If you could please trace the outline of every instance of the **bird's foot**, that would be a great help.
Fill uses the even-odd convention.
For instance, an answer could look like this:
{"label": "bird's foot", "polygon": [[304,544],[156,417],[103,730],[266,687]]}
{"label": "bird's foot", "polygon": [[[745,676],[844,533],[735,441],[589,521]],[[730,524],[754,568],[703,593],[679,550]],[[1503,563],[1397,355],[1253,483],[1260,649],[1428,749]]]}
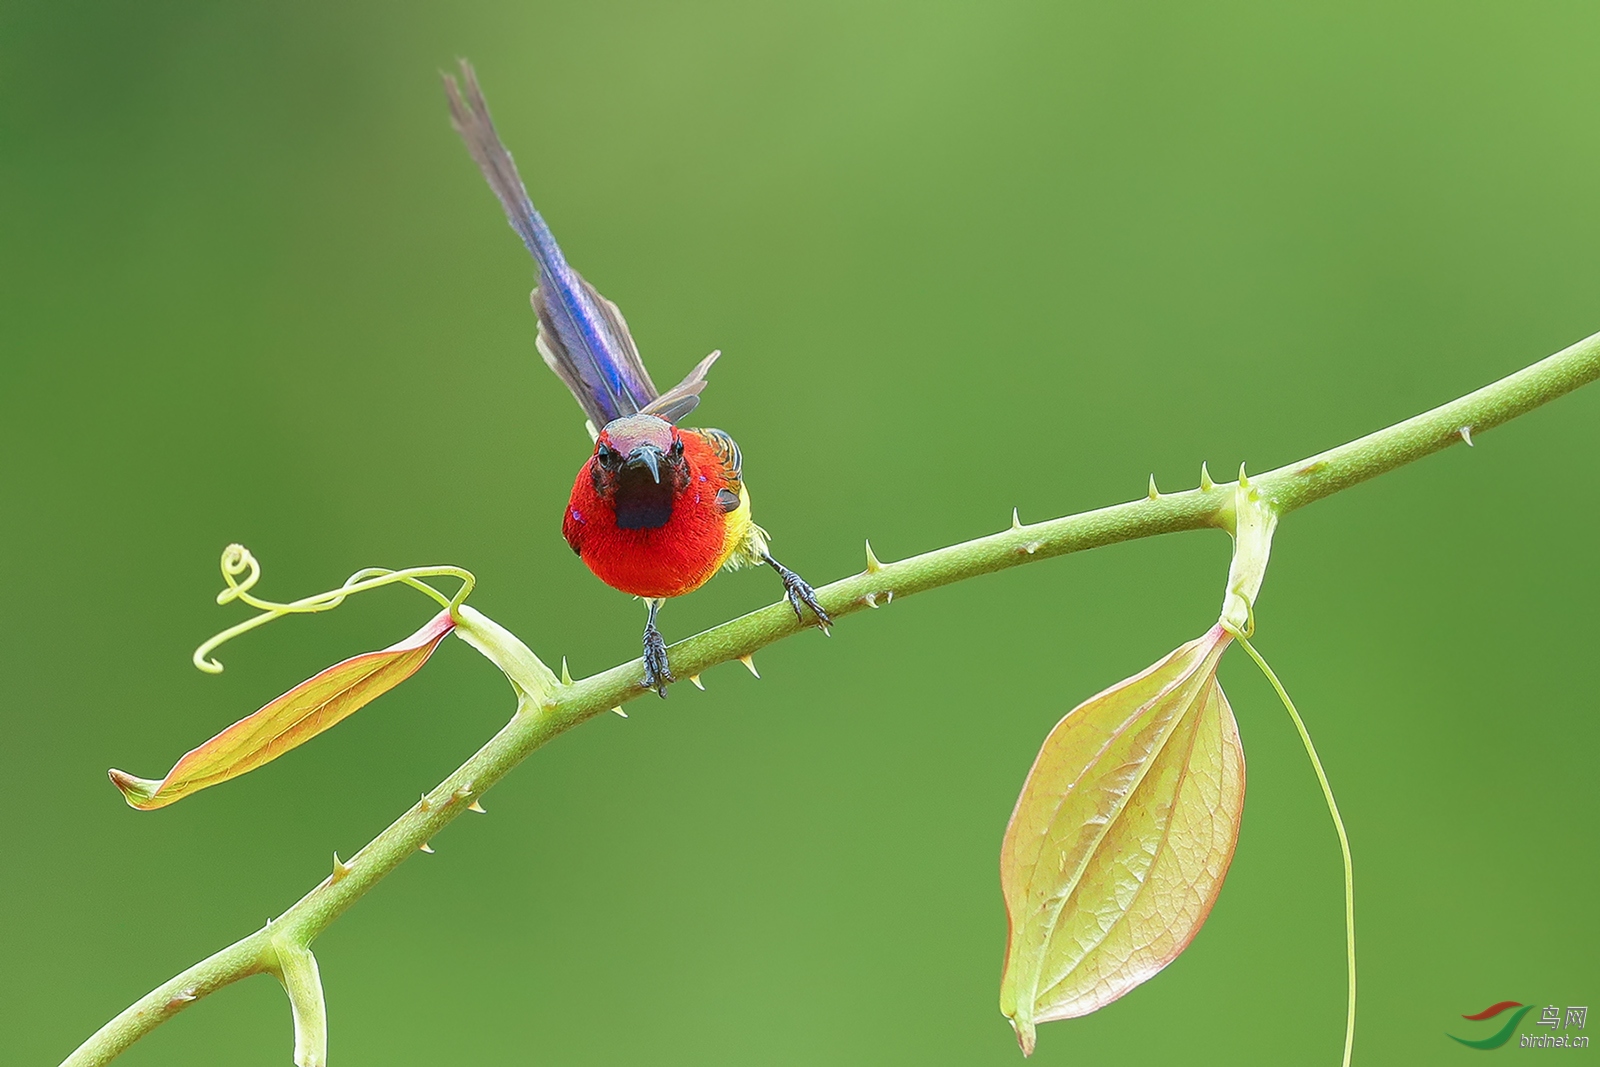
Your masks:
{"label": "bird's foot", "polygon": [[768,554],[764,559],[779,575],[784,585],[785,594],[799,621],[804,622],[804,608],[810,608],[816,617],[819,625],[826,634],[833,621],[817,600],[814,589],[795,572],[784,566]]}
{"label": "bird's foot", "polygon": [[645,670],[645,676],[640,683],[641,687],[655,690],[661,698],[667,698],[666,685],[675,680],[669,668],[665,642],[660,633],[652,623],[645,630],[643,636],[643,659]]}

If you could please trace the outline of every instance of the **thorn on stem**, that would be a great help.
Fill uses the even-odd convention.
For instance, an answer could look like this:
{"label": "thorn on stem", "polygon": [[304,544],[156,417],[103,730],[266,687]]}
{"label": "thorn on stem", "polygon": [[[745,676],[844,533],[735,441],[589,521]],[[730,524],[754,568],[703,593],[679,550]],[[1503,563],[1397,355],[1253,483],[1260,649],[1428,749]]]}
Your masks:
{"label": "thorn on stem", "polygon": [[487,814],[486,810],[477,799],[474,799],[467,810],[478,813]]}
{"label": "thorn on stem", "polygon": [[1246,470],[1246,464],[1241,462],[1238,481],[1240,488],[1249,489],[1250,485]]}
{"label": "thorn on stem", "polygon": [[753,676],[759,680],[760,676],[754,663],[753,654],[747,654],[737,658],[748,669]]}
{"label": "thorn on stem", "polygon": [[870,608],[875,609],[878,607],[877,600],[877,594],[866,593],[859,600],[864,603]]}
{"label": "thorn on stem", "polygon": [[688,680],[698,689],[705,692],[705,687],[701,680],[700,675],[694,674],[695,675],[690,675]]}
{"label": "thorn on stem", "polygon": [[883,564],[876,556],[868,539],[865,543],[866,563],[866,573],[870,574],[880,572],[883,568]]}
{"label": "thorn on stem", "polygon": [[629,717],[625,711],[619,706],[611,708],[611,711],[615,714],[625,719]]}
{"label": "thorn on stem", "polygon": [[195,989],[191,987],[180,990],[169,999],[166,1005],[167,1011],[175,1011],[198,999]]}
{"label": "thorn on stem", "polygon": [[570,686],[574,683],[569,671],[567,657],[563,654],[561,669],[561,682],[563,686]]}
{"label": "thorn on stem", "polygon": [[429,842],[424,842],[419,847],[419,851],[428,854],[434,854],[434,850]]}
{"label": "thorn on stem", "polygon": [[473,794],[473,782],[469,781],[458,788],[452,796],[456,799],[465,799]]}
{"label": "thorn on stem", "polygon": [[1208,469],[1207,465],[1203,460],[1201,475],[1200,488],[1202,492],[1208,492],[1215,487],[1214,483]]}
{"label": "thorn on stem", "polygon": [[1148,499],[1152,501],[1156,501],[1160,499],[1160,495],[1152,472],[1149,477],[1148,490]]}
{"label": "thorn on stem", "polygon": [[354,865],[353,860],[347,863],[341,860],[336,850],[333,854],[333,863],[332,882],[339,882],[353,871]]}
{"label": "thorn on stem", "polygon": [[883,595],[884,597],[884,602],[885,606],[891,604],[894,596],[893,590],[886,590]]}
{"label": "thorn on stem", "polygon": [[1012,530],[1018,530],[1022,529],[1023,524],[1021,523],[1018,509],[1014,506],[1011,527]]}
{"label": "thorn on stem", "polygon": [[431,810],[432,805],[426,793],[422,793],[417,809],[423,813]]}
{"label": "thorn on stem", "polygon": [[1472,427],[1469,425],[1464,425],[1458,429],[1458,433],[1468,447],[1473,447],[1473,442],[1471,434]]}

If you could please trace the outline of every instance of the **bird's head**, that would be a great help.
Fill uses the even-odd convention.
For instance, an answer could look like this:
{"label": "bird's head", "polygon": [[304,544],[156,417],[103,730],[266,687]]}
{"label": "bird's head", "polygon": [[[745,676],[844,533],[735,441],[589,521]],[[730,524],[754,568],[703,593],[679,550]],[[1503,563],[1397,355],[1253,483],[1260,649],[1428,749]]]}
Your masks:
{"label": "bird's head", "polygon": [[589,467],[596,494],[615,508],[619,528],[640,529],[661,527],[670,519],[676,498],[687,488],[690,478],[682,438],[674,425],[652,414],[634,414],[613,420],[600,431]]}

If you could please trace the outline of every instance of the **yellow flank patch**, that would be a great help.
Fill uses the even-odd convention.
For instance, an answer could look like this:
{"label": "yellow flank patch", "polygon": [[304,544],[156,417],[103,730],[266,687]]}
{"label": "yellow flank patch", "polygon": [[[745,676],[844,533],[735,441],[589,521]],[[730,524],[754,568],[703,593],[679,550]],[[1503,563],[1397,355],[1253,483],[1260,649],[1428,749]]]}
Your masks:
{"label": "yellow flank patch", "polygon": [[739,490],[740,500],[739,506],[725,516],[725,538],[718,566],[731,570],[762,562],[762,557],[767,551],[767,533],[754,523],[751,516],[751,503],[747,484],[741,481]]}

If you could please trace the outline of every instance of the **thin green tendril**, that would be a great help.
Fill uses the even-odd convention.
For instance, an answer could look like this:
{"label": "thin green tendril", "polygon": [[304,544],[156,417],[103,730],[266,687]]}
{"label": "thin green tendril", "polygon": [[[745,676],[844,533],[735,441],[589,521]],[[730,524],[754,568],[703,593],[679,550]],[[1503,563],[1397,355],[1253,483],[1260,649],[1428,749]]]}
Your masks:
{"label": "thin green tendril", "polygon": [[[397,570],[366,568],[351,575],[340,587],[287,603],[267,601],[254,596],[250,591],[261,578],[261,566],[243,545],[231,544],[223,551],[220,565],[226,588],[215,597],[220,606],[236,600],[258,610],[259,614],[217,634],[198,647],[192,656],[195,666],[206,673],[222,673],[223,665],[209,654],[231,639],[285,615],[321,612],[339,607],[350,595],[391,584],[404,584],[423,592],[454,616],[475,585],[475,578],[470,571],[454,566],[417,567]],[[422,578],[451,577],[459,579],[461,584],[453,597],[447,597]]]}
{"label": "thin green tendril", "polygon": [[1343,863],[1344,876],[1348,982],[1347,1022],[1343,1054],[1343,1067],[1350,1066],[1354,1039],[1356,1006],[1356,949],[1354,915],[1353,865],[1348,837],[1329,781],[1308,731],[1293,702],[1273,670],[1251,644],[1246,635],[1224,621],[1223,626],[1231,633],[1261,670],[1279,697],[1292,719],[1315,771],[1339,839]]}

